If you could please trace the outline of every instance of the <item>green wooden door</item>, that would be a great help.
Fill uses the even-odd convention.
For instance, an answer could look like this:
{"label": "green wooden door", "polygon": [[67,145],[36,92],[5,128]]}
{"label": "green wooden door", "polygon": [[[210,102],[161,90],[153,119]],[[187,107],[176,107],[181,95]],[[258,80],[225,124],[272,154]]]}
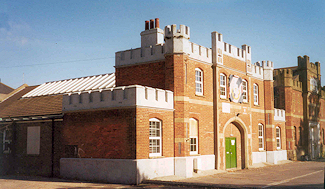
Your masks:
{"label": "green wooden door", "polygon": [[227,137],[225,138],[226,148],[226,168],[235,168],[237,167],[237,163],[236,148],[236,138],[234,137]]}

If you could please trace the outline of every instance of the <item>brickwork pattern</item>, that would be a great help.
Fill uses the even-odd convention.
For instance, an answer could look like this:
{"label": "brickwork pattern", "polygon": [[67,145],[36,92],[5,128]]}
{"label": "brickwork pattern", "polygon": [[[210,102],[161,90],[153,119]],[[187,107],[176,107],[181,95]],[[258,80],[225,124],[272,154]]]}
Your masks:
{"label": "brickwork pattern", "polygon": [[78,145],[78,156],[82,158],[97,158],[120,159],[136,159],[136,138],[135,115],[136,111],[134,107],[129,109],[123,109],[109,110],[86,112],[67,113],[64,117],[64,126],[62,130],[62,140],[63,145]]}

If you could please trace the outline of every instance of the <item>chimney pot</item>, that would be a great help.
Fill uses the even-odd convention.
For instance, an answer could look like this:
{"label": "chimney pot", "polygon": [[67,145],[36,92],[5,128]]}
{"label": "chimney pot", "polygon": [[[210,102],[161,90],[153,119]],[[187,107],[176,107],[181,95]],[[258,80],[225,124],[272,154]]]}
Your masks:
{"label": "chimney pot", "polygon": [[155,18],[155,28],[159,28],[160,27],[159,24],[159,18]]}
{"label": "chimney pot", "polygon": [[147,19],[145,22],[145,30],[149,30],[149,21]]}
{"label": "chimney pot", "polygon": [[150,29],[153,29],[154,27],[154,19],[151,19],[150,22]]}

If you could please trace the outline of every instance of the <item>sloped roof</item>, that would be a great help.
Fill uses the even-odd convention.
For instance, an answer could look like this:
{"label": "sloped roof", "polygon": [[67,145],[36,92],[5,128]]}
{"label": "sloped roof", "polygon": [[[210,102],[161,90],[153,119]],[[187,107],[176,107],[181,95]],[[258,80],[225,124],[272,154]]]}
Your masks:
{"label": "sloped roof", "polygon": [[45,96],[30,98],[22,98],[20,97],[29,92],[38,87],[39,86],[32,86],[30,87],[26,87],[1,103],[0,104],[0,118],[6,118],[27,117],[36,116],[53,115],[62,114],[62,95],[50,96]]}
{"label": "sloped roof", "polygon": [[57,95],[55,96],[46,96],[30,98],[22,98],[13,102],[13,103],[0,110],[0,117],[3,118],[27,117],[34,116],[54,115],[61,114],[62,112],[62,100],[63,96],[61,95]]}
{"label": "sloped roof", "polygon": [[20,99],[21,97],[22,96],[27,93],[36,88],[38,86],[30,86],[29,88],[29,86],[25,84],[21,86],[9,94],[8,93],[8,97],[5,100],[0,103],[0,113],[1,111],[1,110],[5,108],[7,106]]}
{"label": "sloped roof", "polygon": [[8,94],[14,90],[14,89],[0,82],[0,93],[3,94]]}
{"label": "sloped roof", "polygon": [[106,74],[91,76],[72,79],[63,80],[50,82],[45,83],[37,87],[37,88],[22,96],[22,98],[27,98],[41,96],[54,95],[72,93],[77,93],[83,91],[92,91],[115,87],[115,73],[110,73],[112,74]]}

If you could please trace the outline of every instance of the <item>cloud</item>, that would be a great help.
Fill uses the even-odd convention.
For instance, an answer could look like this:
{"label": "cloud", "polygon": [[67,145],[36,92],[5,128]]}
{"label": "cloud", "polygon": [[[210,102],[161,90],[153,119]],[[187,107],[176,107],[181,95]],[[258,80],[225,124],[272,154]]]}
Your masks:
{"label": "cloud", "polygon": [[18,22],[11,21],[9,18],[8,14],[4,13],[0,13],[0,41],[4,41],[8,43],[12,43],[19,46],[23,46],[29,43],[30,39],[30,38],[25,35],[31,31],[31,27],[26,23],[22,21]]}

